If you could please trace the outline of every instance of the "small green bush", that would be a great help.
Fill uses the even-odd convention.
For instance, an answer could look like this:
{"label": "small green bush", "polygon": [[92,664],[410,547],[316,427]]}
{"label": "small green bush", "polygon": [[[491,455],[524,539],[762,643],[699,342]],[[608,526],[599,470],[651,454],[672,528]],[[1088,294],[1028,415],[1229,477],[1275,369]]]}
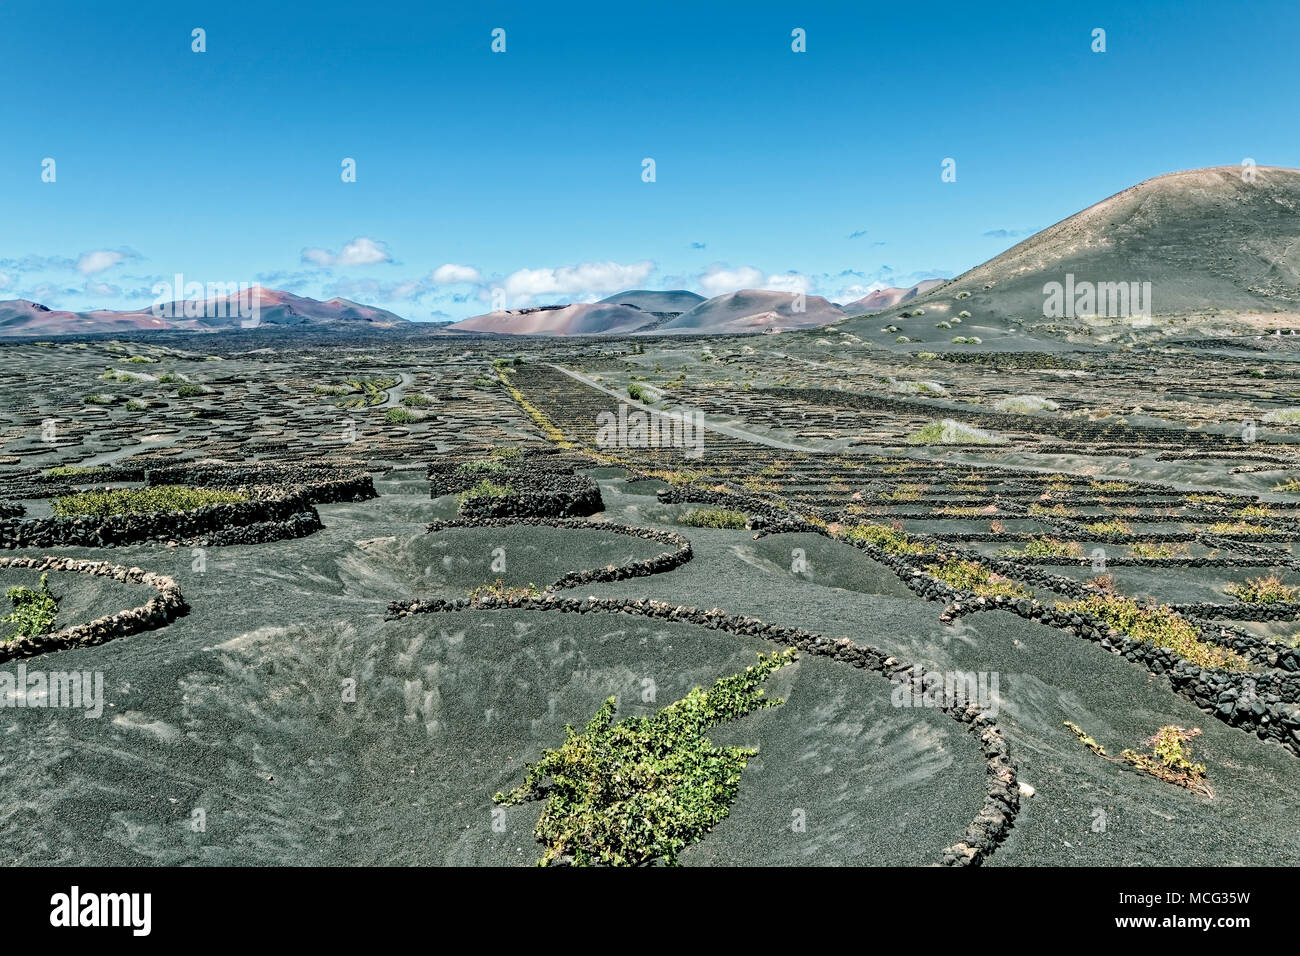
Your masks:
{"label": "small green bush", "polygon": [[781,698],[767,699],[761,686],[772,672],[797,660],[794,648],[770,656],[758,655],[758,663],[739,674],[719,679],[708,691],[698,688],[650,717],[627,717],[615,723],[616,697],[608,698],[581,732],[566,726],[566,741],[558,748],[544,751],[538,763],[528,766],[522,785],[492,798],[500,806],[542,799],[546,801],[534,833],[546,849],[538,865],[567,861],[575,865],[643,865],[658,859],[675,866],[681,851],[701,838],[727,816],[739,789],[740,777],[755,749],[715,747],[705,734],[709,728],[784,702]]}
{"label": "small green bush", "polygon": [[393,407],[386,411],[384,420],[388,424],[409,424],[422,421],[423,417],[402,407]]}
{"label": "small green bush", "polygon": [[682,519],[682,523],[692,527],[742,529],[746,527],[747,517],[744,512],[734,510],[715,508],[697,509],[688,512]]}
{"label": "small green bush", "polygon": [[45,477],[64,478],[83,477],[101,474],[107,471],[106,466],[100,465],[92,466],[58,466],[47,469],[44,473]]}
{"label": "small green bush", "polygon": [[931,553],[935,550],[934,546],[916,541],[903,532],[886,526],[865,523],[846,527],[840,530],[841,536],[851,541],[864,541],[882,549],[891,554],[906,554],[919,555]]}
{"label": "small green bush", "polygon": [[1002,439],[991,433],[951,419],[946,419],[940,422],[930,422],[923,426],[907,438],[908,444],[919,445],[946,444],[976,444],[985,445],[1001,443]]}
{"label": "small green bush", "polygon": [[924,570],[932,576],[958,590],[973,592],[982,597],[1004,596],[1013,597],[1029,597],[1030,593],[1014,581],[992,572],[978,562],[955,558],[950,558],[942,564],[932,564],[925,566]]}
{"label": "small green bush", "polygon": [[1295,602],[1300,596],[1300,589],[1283,583],[1275,574],[1246,580],[1239,584],[1228,584],[1224,590],[1239,601],[1250,604],[1274,604]]}
{"label": "small green bush", "polygon": [[463,475],[498,474],[512,470],[500,460],[480,459],[460,463],[456,468],[456,472]]}
{"label": "small green bush", "polygon": [[1078,602],[1057,604],[1057,610],[1088,614],[1134,639],[1170,649],[1182,657],[1201,667],[1232,670],[1245,670],[1249,666],[1247,660],[1230,649],[1202,642],[1199,629],[1165,605],[1157,607],[1142,607],[1130,598],[1110,594],[1093,596]]}
{"label": "small green bush", "polygon": [[52,630],[57,614],[58,603],[48,588],[48,573],[42,573],[39,582],[39,591],[23,586],[11,587],[5,592],[13,607],[12,612],[0,620],[0,624],[6,625],[5,632],[0,644],[17,639],[36,637]]}
{"label": "small green bush", "polygon": [[468,498],[498,498],[513,495],[517,492],[512,486],[497,484],[485,478],[480,481],[460,495],[462,500]]}
{"label": "small green bush", "polygon": [[136,488],[107,489],[57,497],[51,500],[51,510],[54,515],[65,517],[106,517],[117,515],[186,511],[206,506],[241,502],[249,500],[247,493],[225,489],[196,488],[182,485],[162,485]]}
{"label": "small green bush", "polygon": [[1050,537],[1041,537],[1027,542],[1019,549],[1012,547],[1001,549],[998,554],[1011,557],[1065,557],[1070,558],[1083,557],[1083,547],[1077,542],[1069,542]]}

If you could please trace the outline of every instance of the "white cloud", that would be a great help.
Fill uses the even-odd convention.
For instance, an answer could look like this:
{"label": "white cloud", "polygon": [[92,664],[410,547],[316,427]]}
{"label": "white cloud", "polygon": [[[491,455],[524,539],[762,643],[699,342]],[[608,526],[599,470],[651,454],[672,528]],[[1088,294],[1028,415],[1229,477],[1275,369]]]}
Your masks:
{"label": "white cloud", "polygon": [[746,266],[733,269],[721,263],[713,263],[696,281],[703,295],[711,297],[747,288],[760,288],[763,282],[763,275],[758,269]]}
{"label": "white cloud", "polygon": [[836,296],[836,301],[847,303],[863,298],[877,290],[888,287],[887,283],[879,281],[874,281],[867,285],[854,284],[843,287]]}
{"label": "white cloud", "polygon": [[322,248],[310,248],[302,251],[302,261],[312,263],[322,268],[363,266],[391,262],[391,256],[387,249],[386,243],[366,237],[358,237],[345,245],[338,254]]}
{"label": "white cloud", "polygon": [[814,287],[813,279],[805,275],[793,272],[768,276],[761,288],[768,290],[794,294],[798,293],[811,294]]}
{"label": "white cloud", "polygon": [[625,265],[612,262],[582,263],[577,265],[552,268],[518,270],[505,278],[503,285],[508,301],[513,304],[526,304],[537,296],[564,295],[568,296],[605,294],[640,287],[656,267],[650,260]]}
{"label": "white cloud", "polygon": [[88,281],[84,286],[86,294],[100,298],[115,298],[121,296],[121,290],[118,286],[106,283],[92,281]]}
{"label": "white cloud", "polygon": [[3,273],[0,273],[0,290],[7,289],[11,284],[11,278]]}
{"label": "white cloud", "polygon": [[441,266],[434,270],[432,274],[433,281],[438,284],[477,283],[483,280],[478,269],[468,266],[449,263]]}
{"label": "white cloud", "polygon": [[324,289],[324,294],[340,297],[365,303],[369,300],[389,302],[404,302],[417,300],[428,291],[424,281],[417,279],[382,281],[371,278],[341,278]]}
{"label": "white cloud", "polygon": [[77,259],[76,268],[82,275],[89,275],[98,273],[108,269],[126,260],[138,258],[138,254],[127,249],[119,250],[97,250],[84,253]]}

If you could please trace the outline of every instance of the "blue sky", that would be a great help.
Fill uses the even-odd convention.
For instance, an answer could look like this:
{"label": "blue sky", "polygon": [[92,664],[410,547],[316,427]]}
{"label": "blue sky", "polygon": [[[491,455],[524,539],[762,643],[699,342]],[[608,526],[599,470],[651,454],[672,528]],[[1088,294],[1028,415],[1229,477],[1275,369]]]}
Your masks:
{"label": "blue sky", "polygon": [[[155,281],[253,282],[317,297],[339,295],[383,306],[411,319],[459,318],[489,310],[492,288],[506,289],[508,307],[596,298],[627,287],[690,288],[710,295],[739,287],[798,288],[841,301],[873,287],[961,273],[1040,229],[1140,180],[1172,170],[1224,164],[1300,165],[1300,75],[1294,68],[1300,6],[1184,2],[941,4],[483,4],[316,2],[307,4],[136,2],[124,4],[6,1],[0,40],[0,77],[8,135],[0,154],[0,298],[31,298],[59,308],[148,306]],[[491,30],[506,30],[506,53],[491,52]],[[341,161],[356,160],[356,183],[341,182]],[[1092,30],[1106,29],[1106,53],[1092,53]],[[195,27],[206,30],[206,53],[190,51]],[[941,162],[956,159],[956,182],[941,182]],[[806,53],[791,52],[794,28],[806,30]],[[642,159],[655,159],[656,182],[642,182]],[[41,181],[45,158],[55,159],[55,182]]]}

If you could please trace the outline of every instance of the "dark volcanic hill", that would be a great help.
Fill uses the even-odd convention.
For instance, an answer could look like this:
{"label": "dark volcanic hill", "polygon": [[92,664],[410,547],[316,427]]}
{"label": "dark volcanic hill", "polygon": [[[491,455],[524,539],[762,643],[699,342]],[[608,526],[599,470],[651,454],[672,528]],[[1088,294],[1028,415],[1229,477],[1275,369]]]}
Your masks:
{"label": "dark volcanic hill", "polygon": [[[1253,182],[1245,181],[1241,166],[1179,172],[1151,179],[1110,197],[1038,233],[983,264],[929,292],[869,318],[850,320],[843,328],[879,338],[881,325],[891,323],[916,344],[947,343],[953,335],[1059,337],[1098,341],[1201,331],[1257,331],[1300,322],[1300,170],[1258,166]],[[1086,304],[1070,316],[1049,315],[1047,283],[1066,284],[1068,275],[1076,289],[1080,283],[1150,283],[1150,322],[1119,315],[1087,314]],[[936,329],[936,324],[964,310],[972,314],[951,330]],[[901,313],[922,309],[921,319]]]}
{"label": "dark volcanic hill", "polygon": [[[408,325],[407,320],[388,311],[339,298],[323,301],[254,286],[243,297],[221,296],[202,302],[172,302],[162,306],[157,316],[151,307],[128,311],[95,310],[83,312],[58,311],[26,300],[0,301],[0,336],[50,336],[143,331],[213,331],[261,326],[288,327],[363,326],[369,328],[386,328]],[[248,308],[254,304],[256,308],[255,321]]]}

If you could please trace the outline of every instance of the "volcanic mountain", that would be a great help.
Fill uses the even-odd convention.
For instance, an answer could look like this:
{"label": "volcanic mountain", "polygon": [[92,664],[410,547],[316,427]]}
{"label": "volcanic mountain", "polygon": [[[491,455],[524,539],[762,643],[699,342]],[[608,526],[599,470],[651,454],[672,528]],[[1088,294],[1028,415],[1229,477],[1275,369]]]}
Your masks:
{"label": "volcanic mountain", "polygon": [[58,311],[27,300],[0,301],[0,336],[51,336],[159,330],[215,331],[262,326],[359,326],[386,328],[407,325],[407,320],[388,311],[339,298],[323,301],[255,286],[241,295],[216,296],[205,301],[171,302],[159,306],[127,311],[94,310],[83,312]]}
{"label": "volcanic mountain", "polygon": [[[881,323],[914,344],[947,343],[955,335],[1061,338],[1095,342],[1150,335],[1266,331],[1274,327],[1300,325],[1300,170],[1271,167],[1244,168],[1229,166],[1173,173],[1150,179],[1114,195],[1038,233],[949,282],[869,318],[850,320],[843,329],[878,337]],[[948,330],[937,324],[960,316],[962,310],[971,314]],[[1118,292],[1131,293],[1127,315]],[[1151,317],[1133,314],[1139,302]]]}
{"label": "volcanic mountain", "polygon": [[943,284],[947,279],[926,279],[909,288],[889,287],[878,289],[861,298],[838,307],[847,315],[856,316],[878,312],[900,303],[910,300]]}
{"label": "volcanic mountain", "polygon": [[846,314],[822,297],[806,295],[800,303],[792,293],[761,290],[741,290],[709,299],[659,327],[656,331],[667,333],[739,333],[819,327],[841,320]]}
{"label": "volcanic mountain", "polygon": [[484,332],[503,334],[560,336],[566,335],[615,334],[632,332],[658,321],[660,317],[631,305],[613,304],[598,302],[531,308],[487,313],[457,322],[447,327],[449,331]]}

